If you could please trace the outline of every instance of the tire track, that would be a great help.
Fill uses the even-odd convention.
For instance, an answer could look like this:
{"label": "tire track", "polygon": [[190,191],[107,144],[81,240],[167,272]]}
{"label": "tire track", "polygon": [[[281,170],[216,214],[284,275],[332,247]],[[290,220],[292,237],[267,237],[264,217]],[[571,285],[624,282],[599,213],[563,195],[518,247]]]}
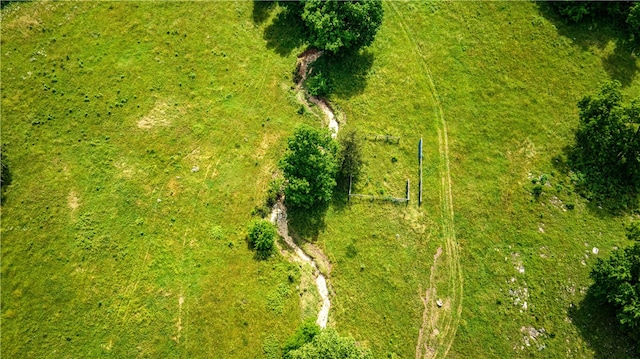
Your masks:
{"label": "tire track", "polygon": [[[422,73],[427,80],[429,93],[435,107],[433,112],[438,120],[438,133],[440,160],[441,194],[441,212],[443,236],[445,241],[445,255],[443,259],[447,264],[443,267],[437,262],[442,249],[438,248],[431,271],[429,286],[422,299],[425,306],[422,325],[420,329],[416,349],[416,358],[431,358],[446,357],[453,343],[462,312],[463,290],[463,278],[458,245],[455,234],[453,198],[450,168],[448,134],[447,123],[432,75],[421,47],[416,41],[410,29],[402,20],[403,18],[393,1],[387,1],[395,16],[396,20],[411,46],[419,57]],[[437,278],[447,278],[446,286],[442,292],[448,296],[444,303],[438,300],[436,293],[436,284]]]}

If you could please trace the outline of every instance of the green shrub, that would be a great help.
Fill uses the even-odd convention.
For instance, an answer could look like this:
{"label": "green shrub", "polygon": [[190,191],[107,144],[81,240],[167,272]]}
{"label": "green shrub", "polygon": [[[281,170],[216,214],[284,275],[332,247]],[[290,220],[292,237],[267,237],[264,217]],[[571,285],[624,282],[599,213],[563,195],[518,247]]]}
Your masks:
{"label": "green shrub", "polygon": [[349,130],[340,132],[339,141],[339,152],[338,161],[340,165],[339,171],[339,175],[342,179],[347,180],[351,178],[355,181],[357,181],[360,174],[363,161],[362,160],[362,143],[359,136],[355,130]]}
{"label": "green shrub", "polygon": [[274,252],[275,246],[275,239],[277,235],[276,227],[268,221],[264,220],[256,220],[249,225],[248,234],[248,239],[250,247],[256,250],[256,257],[259,259],[266,259]]}
{"label": "green shrub", "polygon": [[292,336],[288,338],[283,348],[283,358],[289,358],[288,352],[295,350],[312,341],[314,337],[320,333],[320,329],[318,325],[310,318],[305,321],[297,330]]}
{"label": "green shrub", "polygon": [[543,191],[542,185],[538,184],[532,188],[532,193],[537,200],[541,195]]}
{"label": "green shrub", "polygon": [[637,205],[637,196],[640,191],[640,134],[634,125],[640,121],[640,96],[627,105],[623,105],[622,100],[621,84],[617,80],[605,84],[598,94],[585,96],[578,102],[579,114],[579,125],[575,135],[575,144],[570,153],[570,164],[573,170],[581,176],[576,177],[579,188],[584,188],[585,195],[617,207],[624,207],[628,205]]}
{"label": "green shrub", "polygon": [[357,344],[353,338],[349,337],[340,337],[334,328],[326,328],[314,336],[312,340],[299,348],[288,352],[286,358],[293,359],[359,359],[372,358],[371,353]]}
{"label": "green shrub", "polygon": [[269,182],[265,204],[269,209],[274,206],[277,202],[283,195],[284,184],[284,180],[282,177],[278,177]]}
{"label": "green shrub", "polygon": [[320,71],[315,71],[305,80],[305,86],[307,89],[309,94],[313,96],[327,96],[331,93],[333,89],[333,85],[331,80],[324,72]]}

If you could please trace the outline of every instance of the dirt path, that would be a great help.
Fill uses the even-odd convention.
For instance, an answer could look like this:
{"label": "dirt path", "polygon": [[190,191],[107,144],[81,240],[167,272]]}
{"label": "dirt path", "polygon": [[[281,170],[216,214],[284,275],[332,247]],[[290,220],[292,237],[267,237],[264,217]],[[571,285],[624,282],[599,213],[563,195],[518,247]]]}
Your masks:
{"label": "dirt path", "polygon": [[[276,225],[279,234],[287,245],[293,251],[295,255],[291,256],[286,252],[282,251],[284,256],[290,258],[290,260],[303,264],[307,264],[311,266],[316,285],[321,298],[321,305],[316,322],[321,328],[326,328],[330,306],[329,292],[325,275],[321,273],[315,260],[294,242],[293,238],[288,234],[287,210],[281,198],[273,207],[271,215],[271,222]],[[313,251],[320,251],[316,246]],[[324,258],[323,254],[320,256]]]}
{"label": "dirt path", "polygon": [[[445,261],[444,265],[439,262],[441,247],[436,254],[431,271],[429,286],[423,298],[424,307],[423,322],[420,330],[416,347],[416,358],[442,358],[446,357],[453,343],[462,312],[463,290],[463,277],[459,254],[460,250],[455,235],[453,197],[450,169],[448,135],[447,124],[431,72],[427,64],[421,46],[415,41],[410,28],[402,21],[402,17],[393,1],[387,1],[406,37],[420,58],[420,62],[423,69],[422,73],[428,82],[429,92],[435,107],[434,114],[439,121],[438,130],[440,161],[441,193],[441,215],[442,219],[445,254],[441,261]],[[436,296],[436,285],[439,278],[447,278],[445,289],[448,296],[444,302]]]}

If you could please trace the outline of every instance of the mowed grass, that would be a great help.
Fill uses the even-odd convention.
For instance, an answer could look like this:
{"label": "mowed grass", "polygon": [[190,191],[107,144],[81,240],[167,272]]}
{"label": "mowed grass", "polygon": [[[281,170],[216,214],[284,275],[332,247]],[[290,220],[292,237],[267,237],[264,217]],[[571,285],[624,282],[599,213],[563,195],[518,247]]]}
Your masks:
{"label": "mowed grass", "polygon": [[[376,40],[367,53],[374,59],[364,91],[353,93],[338,89],[332,99],[347,115],[347,125],[363,133],[386,133],[402,137],[400,146],[393,147],[384,158],[367,143],[365,180],[379,184],[417,179],[417,140],[425,139],[425,204],[418,210],[414,201],[406,207],[360,201],[328,212],[326,232],[319,240],[336,263],[333,272],[337,326],[353,333],[359,340],[367,340],[379,356],[414,357],[422,310],[419,288],[426,289],[436,247],[444,245],[441,226],[440,167],[437,136],[438,118],[428,80],[431,74],[448,128],[456,235],[461,248],[464,290],[462,319],[449,356],[462,358],[501,357],[633,357],[634,348],[597,307],[582,301],[590,281],[587,274],[597,258],[606,258],[614,247],[625,245],[623,226],[629,219],[628,215],[613,216],[576,195],[561,160],[565,147],[571,145],[577,122],[576,102],[586,94],[596,92],[604,81],[614,78],[624,83],[624,93],[630,97],[640,94],[640,61],[621,45],[614,30],[601,27],[589,34],[589,26],[568,28],[534,3],[480,2],[385,2],[385,20]],[[532,180],[545,174],[549,179],[539,200],[531,196]],[[439,297],[447,298],[446,278],[439,278]],[[399,151],[398,162],[392,168],[389,159]]]}
{"label": "mowed grass", "polygon": [[2,136],[13,178],[2,207],[2,357],[196,357],[235,358],[261,357],[264,346],[285,341],[302,319],[297,292],[288,275],[298,278],[298,270],[279,257],[264,262],[255,260],[243,237],[253,207],[261,202],[287,137],[298,122],[317,123],[315,118],[299,116],[290,87],[295,54],[285,58],[267,50],[261,27],[252,21],[252,3],[37,2],[13,4],[2,10]]}
{"label": "mowed grass", "polygon": [[[296,289],[287,276],[298,271],[280,258],[257,263],[242,237],[253,207],[259,204],[288,134],[299,123],[320,124],[312,115],[301,116],[290,88],[296,53],[302,50],[292,33],[267,30],[275,10],[256,12],[251,3],[36,3],[12,5],[2,12],[2,136],[14,175],[2,208],[2,315],[4,356],[65,357],[89,356],[212,357],[258,357],[291,334],[301,317]],[[628,343],[590,318],[581,302],[594,258],[607,256],[613,247],[622,245],[624,217],[611,217],[575,195],[565,173],[552,161],[571,141],[577,122],[576,101],[612,76],[623,76],[627,95],[639,93],[638,66],[599,34],[575,38],[530,3],[440,2],[385,2],[385,20],[374,44],[353,64],[337,69],[340,80],[330,101],[348,118],[342,129],[354,128],[362,134],[387,134],[401,137],[399,144],[365,141],[363,180],[355,186],[364,193],[404,196],[406,180],[411,179],[412,201],[407,205],[357,199],[348,204],[337,200],[329,210],[316,242],[332,260],[330,325],[366,344],[379,357],[413,358],[424,307],[420,297],[429,286],[430,269],[437,247],[444,247],[438,113],[434,98],[439,98],[448,127],[457,239],[461,247],[464,290],[462,319],[449,357],[620,357],[631,352]],[[422,207],[417,207],[418,139],[424,138],[424,190]],[[531,177],[546,174],[551,181],[538,202],[531,196]],[[529,327],[546,330],[527,346],[524,340]],[[447,278],[438,277],[438,295],[448,298]],[[618,60],[625,71],[610,71]],[[428,70],[436,87],[432,93]]]}

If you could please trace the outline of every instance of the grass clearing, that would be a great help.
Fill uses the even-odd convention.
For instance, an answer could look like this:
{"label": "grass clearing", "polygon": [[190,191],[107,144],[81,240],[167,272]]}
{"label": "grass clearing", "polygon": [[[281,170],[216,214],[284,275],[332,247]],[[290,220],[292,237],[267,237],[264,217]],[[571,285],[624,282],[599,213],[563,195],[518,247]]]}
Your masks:
{"label": "grass clearing", "polygon": [[[425,138],[426,195],[422,212],[430,236],[416,234],[414,238],[430,238],[422,251],[416,251],[415,260],[423,266],[415,275],[413,300],[404,310],[414,319],[403,322],[413,328],[376,330],[383,325],[365,306],[338,301],[346,314],[362,319],[357,325],[346,318],[337,320],[339,326],[345,322],[358,338],[368,338],[379,355],[397,353],[401,358],[414,356],[419,299],[416,287],[427,285],[429,271],[426,267],[443,241],[439,208],[437,111],[431,98],[427,68],[432,76],[449,132],[451,168],[456,235],[461,247],[465,294],[461,321],[449,356],[458,357],[517,357],[533,355],[542,349],[545,357],[596,357],[633,355],[633,347],[612,328],[605,315],[594,320],[581,301],[590,282],[587,274],[596,257],[606,257],[614,246],[623,245],[623,217],[612,217],[577,196],[559,163],[553,161],[571,141],[577,121],[576,101],[613,75],[627,76],[625,92],[632,95],[640,90],[638,58],[631,62],[616,49],[615,37],[603,39],[601,35],[576,40],[569,38],[565,28],[531,3],[441,2],[387,4],[385,22],[370,52],[375,60],[364,93],[350,97],[337,95],[333,100],[350,115],[348,125],[364,131],[394,126],[391,132],[409,139]],[[350,237],[365,237],[385,215],[375,216],[371,210],[359,210],[356,205],[328,219],[328,227],[341,220],[349,223]],[[358,281],[355,286],[369,293],[393,292],[391,283],[369,284],[356,265],[341,267],[338,262],[333,273],[347,272],[352,274],[345,282],[336,273],[333,286]],[[374,268],[401,264],[397,256],[377,240],[358,241],[362,251],[377,253]],[[352,239],[341,240],[328,234],[325,239],[327,253],[338,257]],[[539,201],[531,196],[532,178],[545,174],[550,178]],[[447,298],[447,278],[438,278],[438,291]],[[368,300],[382,307],[390,301],[382,295]],[[607,64],[622,58],[615,66],[626,69],[612,74]],[[412,153],[398,162],[411,161],[416,156]],[[405,315],[392,310],[396,322]],[[397,217],[388,213],[385,218],[398,221]],[[592,252],[594,246],[600,249],[597,255]],[[529,329],[545,329],[542,334]]]}
{"label": "grass clearing", "polygon": [[251,3],[203,4],[194,18],[191,4],[95,3],[37,3],[13,4],[2,13],[2,142],[7,145],[14,180],[2,209],[3,356],[173,356],[260,357],[265,337],[283,340],[297,327],[301,314],[294,286],[287,278],[291,271],[298,278],[297,270],[280,257],[258,263],[247,248],[243,232],[253,207],[260,203],[285,138],[296,123],[314,120],[297,115],[290,84],[290,68],[296,57],[283,58],[266,50],[262,32],[251,20]]}
{"label": "grass clearing", "polygon": [[[275,357],[280,343],[293,332],[313,300],[313,283],[301,283],[310,292],[301,299],[296,296],[301,271],[279,257],[258,263],[248,249],[243,234],[252,209],[261,202],[289,134],[297,123],[320,124],[317,116],[299,113],[290,75],[302,45],[275,16],[275,8],[243,3],[164,3],[37,2],[13,4],[2,10],[2,137],[14,177],[2,209],[2,355],[45,357]],[[355,187],[358,193],[403,196],[407,178],[411,180],[412,200],[408,205],[360,200],[333,203],[315,243],[331,261],[332,306],[328,324],[366,344],[379,357],[414,357],[423,317],[425,289],[436,287],[434,299],[451,300],[459,282],[450,282],[458,262],[465,282],[461,317],[444,304],[439,323],[458,323],[457,332],[442,330],[441,345],[453,340],[449,357],[624,357],[634,350],[599,313],[594,321],[592,305],[582,302],[591,264],[623,243],[623,217],[612,217],[577,196],[556,158],[571,141],[577,122],[576,101],[611,77],[621,80],[628,95],[640,93],[639,61],[618,44],[610,28],[592,32],[564,26],[534,3],[490,2],[385,2],[385,19],[374,44],[352,64],[339,69],[332,104],[347,116],[344,126],[365,134],[388,134],[401,137],[400,144],[365,141],[363,179]],[[442,116],[447,124],[455,229],[461,257],[455,261],[446,241],[450,232],[441,158]],[[418,139],[424,138],[424,206],[417,208]],[[545,175],[550,179],[538,201],[531,195],[532,179]],[[433,284],[429,281],[437,248],[442,248]]]}

